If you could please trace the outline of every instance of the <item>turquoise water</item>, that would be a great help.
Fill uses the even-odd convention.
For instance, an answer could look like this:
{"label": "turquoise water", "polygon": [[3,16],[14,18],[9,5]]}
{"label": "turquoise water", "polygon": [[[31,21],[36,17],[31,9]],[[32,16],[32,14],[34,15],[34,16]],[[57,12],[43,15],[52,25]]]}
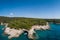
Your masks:
{"label": "turquoise water", "polygon": [[5,27],[1,25],[0,26],[0,40],[8,40],[8,36],[3,34],[4,32],[5,31],[1,29]]}
{"label": "turquoise water", "polygon": [[[50,29],[48,30],[43,31],[45,30],[41,31],[43,30],[35,30],[36,32],[35,36],[36,34],[36,39],[34,40],[60,40],[60,24],[54,24],[50,23]],[[17,38],[12,38],[12,40],[29,40],[28,36],[24,34],[26,33],[25,32],[22,34]],[[0,26],[0,40],[8,40],[8,36],[4,35],[3,34],[4,30],[1,29],[5,26]]]}

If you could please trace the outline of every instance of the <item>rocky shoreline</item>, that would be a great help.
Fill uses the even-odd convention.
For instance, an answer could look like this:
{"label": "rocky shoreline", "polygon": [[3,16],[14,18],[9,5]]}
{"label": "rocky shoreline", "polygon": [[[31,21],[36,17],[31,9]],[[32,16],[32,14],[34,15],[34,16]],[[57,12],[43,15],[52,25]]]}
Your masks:
{"label": "rocky shoreline", "polygon": [[[4,23],[5,27],[6,27],[4,31],[4,33],[9,35],[8,38],[10,39],[14,37],[18,37],[25,31],[29,32],[28,33],[28,37],[31,39],[34,39],[33,34],[34,32],[35,34],[35,30],[43,30],[41,29],[45,30],[50,28],[49,23],[48,25],[48,21],[47,24],[42,26],[43,25],[33,25],[31,29],[30,30],[22,29],[18,29],[20,30],[8,27],[8,24],[6,23]],[[3,25],[3,23],[0,24]]]}

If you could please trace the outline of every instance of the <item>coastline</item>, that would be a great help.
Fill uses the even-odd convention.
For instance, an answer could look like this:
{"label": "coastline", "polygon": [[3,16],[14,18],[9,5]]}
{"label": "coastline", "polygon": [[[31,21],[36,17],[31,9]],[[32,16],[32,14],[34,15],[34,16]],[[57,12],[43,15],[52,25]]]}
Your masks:
{"label": "coastline", "polygon": [[47,21],[46,25],[40,26],[42,25],[37,25],[31,26],[33,27],[29,30],[28,35],[28,36],[30,39],[34,39],[33,33],[36,33],[35,30],[43,30],[41,29],[45,30],[50,29],[50,27]]}
{"label": "coastline", "polygon": [[34,35],[36,29],[37,30],[43,30],[41,29],[45,30],[50,28],[49,24],[48,23],[47,21],[46,25],[41,26],[43,25],[33,25],[31,29],[30,30],[22,29],[18,29],[20,30],[8,27],[8,24],[5,24],[5,28],[6,26],[4,33],[10,36],[7,37],[10,39],[14,37],[18,37],[25,31],[29,32],[28,33],[28,38],[33,39],[34,39],[33,33]]}

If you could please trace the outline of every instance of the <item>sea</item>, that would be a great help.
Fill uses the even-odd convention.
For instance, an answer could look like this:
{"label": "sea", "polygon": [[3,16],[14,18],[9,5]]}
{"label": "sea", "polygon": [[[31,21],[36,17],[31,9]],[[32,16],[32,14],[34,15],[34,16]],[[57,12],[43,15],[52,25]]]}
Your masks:
{"label": "sea", "polygon": [[[35,34],[36,38],[33,40],[60,40],[60,24],[49,23],[50,29],[46,30],[35,30],[36,33]],[[1,29],[5,27],[1,25],[0,26],[0,40],[31,40],[33,39],[29,39],[26,33],[27,32],[22,33],[19,37],[15,38],[9,39],[8,38],[9,35],[5,35],[4,32],[5,31]]]}

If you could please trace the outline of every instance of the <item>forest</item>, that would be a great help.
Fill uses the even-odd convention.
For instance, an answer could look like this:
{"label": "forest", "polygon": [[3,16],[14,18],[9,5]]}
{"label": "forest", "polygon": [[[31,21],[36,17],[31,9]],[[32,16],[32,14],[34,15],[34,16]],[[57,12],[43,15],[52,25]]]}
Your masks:
{"label": "forest", "polygon": [[8,27],[17,29],[21,28],[21,29],[25,28],[23,29],[28,29],[28,30],[34,25],[46,25],[46,22],[59,23],[60,23],[60,20],[59,22],[60,19],[47,19],[37,18],[32,18],[20,17],[10,17],[0,16],[0,23],[3,22],[4,23],[8,23]]}

